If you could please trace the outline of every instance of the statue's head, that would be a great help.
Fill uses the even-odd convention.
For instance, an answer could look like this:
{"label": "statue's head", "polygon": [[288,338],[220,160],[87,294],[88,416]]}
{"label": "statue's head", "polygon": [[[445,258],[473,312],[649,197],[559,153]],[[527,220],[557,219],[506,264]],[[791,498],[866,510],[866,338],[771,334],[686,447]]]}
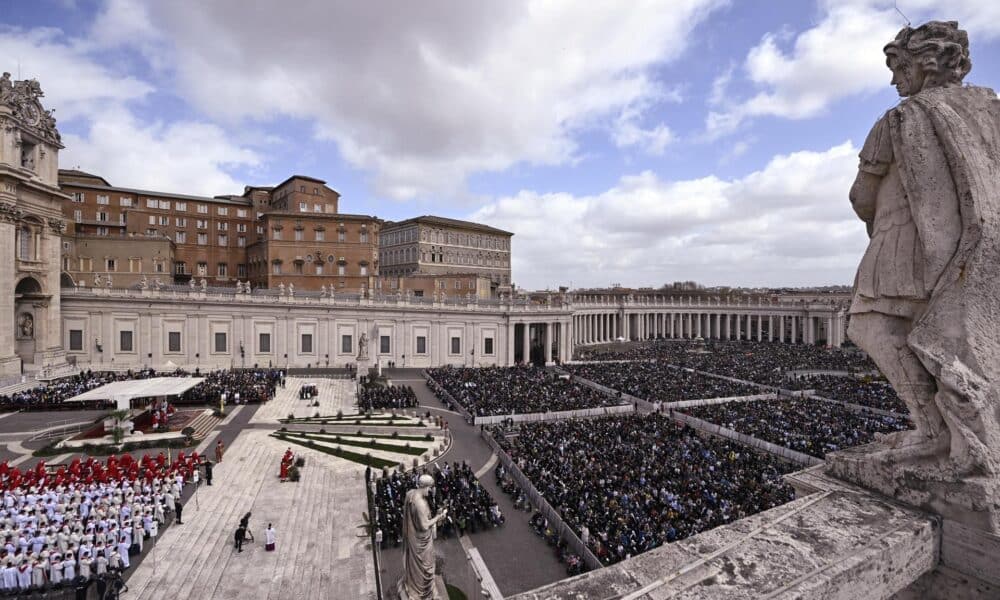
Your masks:
{"label": "statue's head", "polygon": [[911,96],[927,88],[959,85],[972,66],[969,56],[967,32],[958,28],[958,22],[931,21],[917,28],[905,27],[897,35],[895,39],[884,47],[887,65],[893,73],[892,82],[901,97]]}
{"label": "statue's head", "polygon": [[418,477],[417,484],[417,488],[422,496],[427,496],[428,493],[431,487],[435,486],[435,480],[431,475],[423,474]]}

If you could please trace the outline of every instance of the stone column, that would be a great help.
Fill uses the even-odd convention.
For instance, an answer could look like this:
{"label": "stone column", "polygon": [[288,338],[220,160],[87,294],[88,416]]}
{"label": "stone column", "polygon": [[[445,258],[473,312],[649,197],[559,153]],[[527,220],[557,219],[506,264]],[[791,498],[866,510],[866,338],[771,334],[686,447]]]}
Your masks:
{"label": "stone column", "polygon": [[835,343],[833,332],[833,316],[827,318],[826,329],[826,345],[829,347],[834,347]]}
{"label": "stone column", "polygon": [[509,323],[507,329],[507,341],[506,345],[507,351],[506,362],[506,366],[514,366],[515,348],[515,333],[516,325],[513,323]]}
{"label": "stone column", "polygon": [[722,326],[723,324],[722,333],[722,339],[729,341],[730,337],[730,316],[728,313],[722,316]]}
{"label": "stone column", "polygon": [[763,339],[763,331],[762,327],[763,321],[763,315],[757,314],[757,341],[762,343]]}
{"label": "stone column", "polygon": [[695,320],[695,337],[701,337],[702,333],[701,328],[702,315],[699,313],[694,316]]}
{"label": "stone column", "polygon": [[[0,292],[0,312],[6,325],[0,328],[0,377],[11,377],[21,373],[21,361],[15,351],[15,297],[16,237],[16,219],[13,214],[4,213],[0,218]],[[12,192],[0,192],[0,199],[7,201],[12,207],[16,200]],[[84,347],[89,348],[95,342],[84,339]]]}
{"label": "stone column", "polygon": [[797,343],[798,339],[797,334],[797,325],[798,317],[793,315],[791,318],[791,340],[792,344]]}
{"label": "stone column", "polygon": [[768,322],[769,326],[768,335],[768,341],[773,343],[774,339],[774,319],[773,315],[768,315]]}
{"label": "stone column", "polygon": [[545,348],[545,365],[552,365],[552,354],[553,330],[555,323],[549,321],[545,323],[545,336],[544,340]]}
{"label": "stone column", "polygon": [[523,323],[523,330],[524,334],[522,342],[522,347],[523,361],[526,365],[529,361],[530,355],[530,323]]}

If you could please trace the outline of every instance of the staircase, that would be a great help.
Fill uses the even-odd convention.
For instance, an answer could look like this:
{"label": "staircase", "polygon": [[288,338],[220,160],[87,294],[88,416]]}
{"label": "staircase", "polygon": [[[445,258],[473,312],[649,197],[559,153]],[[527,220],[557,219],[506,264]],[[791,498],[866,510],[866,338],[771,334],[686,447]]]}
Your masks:
{"label": "staircase", "polygon": [[188,427],[194,428],[195,432],[193,436],[195,440],[203,440],[208,434],[214,430],[216,426],[223,419],[213,415],[213,411],[205,409],[201,414],[188,424]]}

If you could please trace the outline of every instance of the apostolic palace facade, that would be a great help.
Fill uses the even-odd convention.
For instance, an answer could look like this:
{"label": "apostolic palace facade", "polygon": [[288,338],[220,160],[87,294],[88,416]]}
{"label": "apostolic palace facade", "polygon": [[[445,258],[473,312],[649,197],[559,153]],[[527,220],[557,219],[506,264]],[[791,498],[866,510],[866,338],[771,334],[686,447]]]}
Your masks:
{"label": "apostolic palace facade", "polygon": [[6,73],[0,83],[0,295],[5,326],[0,329],[0,379],[30,373],[51,377],[77,367],[113,370],[139,367],[200,369],[243,366],[338,367],[356,363],[360,339],[370,340],[371,359],[409,367],[510,365],[527,360],[548,363],[571,360],[574,346],[623,339],[682,338],[746,339],[836,345],[843,343],[846,317],[841,302],[790,300],[777,296],[672,296],[659,291],[516,294],[511,276],[512,233],[481,224],[427,215],[392,224],[374,216],[340,213],[340,196],[322,180],[295,174],[276,186],[247,186],[241,196],[204,197],[116,187],[98,175],[57,168],[61,140],[52,115],[41,106],[42,91],[37,81],[12,81]]}

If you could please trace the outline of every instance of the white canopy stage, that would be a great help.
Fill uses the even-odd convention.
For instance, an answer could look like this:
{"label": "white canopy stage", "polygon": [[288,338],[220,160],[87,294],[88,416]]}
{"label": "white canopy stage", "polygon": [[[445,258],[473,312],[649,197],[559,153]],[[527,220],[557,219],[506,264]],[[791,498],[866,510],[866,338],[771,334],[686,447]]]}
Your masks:
{"label": "white canopy stage", "polygon": [[148,379],[119,381],[110,383],[70,398],[65,402],[101,400],[113,400],[119,409],[127,410],[130,406],[131,399],[138,398],[173,396],[179,395],[201,383],[206,378],[192,377],[157,377]]}

